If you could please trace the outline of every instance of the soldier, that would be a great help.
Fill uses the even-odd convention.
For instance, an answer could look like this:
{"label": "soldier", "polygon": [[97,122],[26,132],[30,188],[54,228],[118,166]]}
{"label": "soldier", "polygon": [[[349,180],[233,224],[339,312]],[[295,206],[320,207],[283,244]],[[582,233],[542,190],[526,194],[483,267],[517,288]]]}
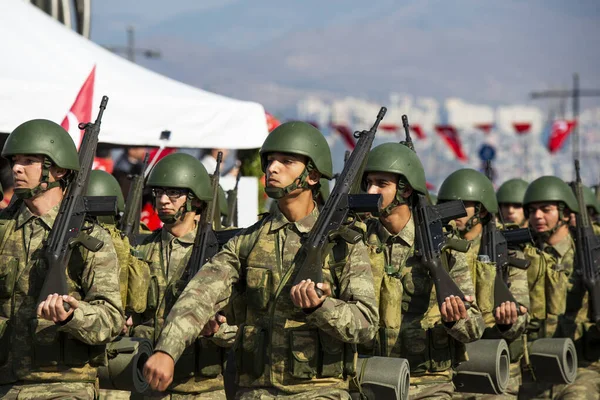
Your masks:
{"label": "soldier", "polygon": [[[158,214],[164,226],[146,238],[137,250],[138,255],[150,265],[151,278],[148,294],[146,311],[140,314],[134,314],[133,319],[134,324],[132,336],[149,339],[156,345],[166,317],[190,278],[188,262],[196,234],[199,212],[208,201],[212,200],[211,180],[202,163],[193,156],[182,153],[174,153],[160,160],[149,174],[147,184],[152,190]],[[214,338],[201,338],[197,335],[178,360],[172,386],[161,387],[161,391],[168,391],[167,396],[163,393],[150,398],[205,398],[224,399],[222,367],[226,351],[218,344],[225,345],[235,336],[236,328],[223,323],[219,334]],[[223,316],[216,316],[219,321],[224,321]]]}
{"label": "soldier", "polygon": [[600,225],[599,221],[600,211],[600,203],[591,189],[587,186],[583,186],[584,201],[589,215],[593,225],[593,230],[596,235],[600,235]]}
{"label": "soldier", "polygon": [[[577,340],[572,322],[580,308],[566,302],[568,297],[578,297],[575,292],[583,288],[578,283],[578,274],[574,273],[575,246],[569,230],[569,222],[572,213],[580,212],[577,201],[569,185],[556,177],[545,176],[535,180],[528,186],[524,198],[525,212],[536,243],[538,254],[526,249],[526,253],[531,257],[532,263],[528,271],[532,317],[528,330],[528,338],[530,342],[538,338],[547,337],[571,337]],[[570,395],[580,398],[590,395],[597,399],[600,387],[600,375],[594,371],[578,368],[578,374],[575,382],[567,387],[560,385],[547,385],[536,383],[525,365],[523,376],[523,385],[520,390],[519,397],[529,397],[536,396],[545,397],[562,396],[566,398]],[[543,262],[535,263],[541,257]]]}
{"label": "soldier", "polygon": [[377,355],[407,358],[410,365],[410,399],[431,398],[450,399],[454,390],[452,382],[452,367],[466,358],[464,344],[481,338],[484,326],[479,309],[474,299],[474,288],[464,253],[444,252],[450,275],[465,294],[465,300],[472,302],[468,311],[459,297],[447,298],[440,310],[437,302],[433,283],[428,270],[414,255],[415,228],[411,210],[412,196],[416,193],[427,194],[424,171],[421,163],[414,151],[399,143],[386,143],[376,147],[370,152],[365,171],[365,188],[369,194],[382,194],[382,216],[368,220],[367,240],[380,314],[379,333],[376,338],[373,353]]}
{"label": "soldier", "polygon": [[514,178],[507,181],[502,184],[497,191],[496,195],[499,206],[501,220],[505,223],[517,224],[520,227],[527,227],[527,220],[523,208],[523,198],[528,185],[526,181],[518,178]]}
{"label": "soldier", "polygon": [[[124,321],[119,290],[117,257],[109,235],[97,225],[92,225],[87,234],[105,243],[99,251],[92,253],[79,246],[74,249],[67,270],[68,293],[54,293],[38,304],[38,298],[47,270],[44,254],[44,242],[54,223],[72,171],[77,171],[80,167],[76,148],[69,134],[56,123],[45,120],[32,120],[22,124],[11,133],[4,146],[2,156],[10,159],[15,183],[16,201],[0,213],[0,348],[0,394],[10,399],[47,399],[61,398],[92,399],[97,396],[96,385],[97,367],[105,361],[104,345],[114,339],[122,329]],[[70,304],[70,310],[66,312],[63,303]]]}
{"label": "soldier", "polygon": [[240,388],[236,396],[242,399],[267,399],[285,395],[300,399],[325,398],[348,398],[348,377],[355,373],[354,344],[372,339],[378,323],[378,318],[368,257],[362,241],[352,246],[342,242],[324,259],[323,270],[324,282],[316,284],[324,293],[319,298],[313,281],[305,280],[293,286],[294,258],[301,246],[301,242],[316,222],[319,212],[313,199],[319,178],[332,178],[332,163],[330,149],[323,135],[311,125],[303,122],[286,122],[269,134],[260,151],[262,168],[266,175],[266,193],[278,202],[277,209],[229,241],[210,263],[206,264],[188,285],[169,315],[153,355],[145,365],[144,373],[152,387],[161,389],[169,385],[173,376],[173,365],[215,311],[234,301],[232,292],[242,297],[241,307],[235,309],[235,321],[240,327],[235,347],[238,384]]}
{"label": "soldier", "polygon": [[[510,290],[518,304],[506,301],[500,307],[494,308],[494,282],[496,274],[496,265],[485,260],[479,258],[480,247],[483,227],[498,211],[498,205],[492,182],[482,173],[472,169],[461,169],[450,174],[442,184],[438,194],[439,201],[462,200],[467,212],[467,216],[455,220],[459,235],[463,238],[471,241],[471,246],[467,254],[467,258],[476,292],[476,299],[486,325],[486,330],[483,335],[483,339],[492,339],[505,338],[512,348],[522,348],[519,343],[511,344],[522,336],[526,326],[527,318],[526,312],[529,305],[529,296],[526,270],[508,267],[508,277],[510,284]],[[521,382],[521,375],[519,362],[522,352],[517,354],[514,350],[511,354],[512,360],[510,374],[510,379],[507,393],[516,396]],[[517,315],[517,306],[521,314]]]}

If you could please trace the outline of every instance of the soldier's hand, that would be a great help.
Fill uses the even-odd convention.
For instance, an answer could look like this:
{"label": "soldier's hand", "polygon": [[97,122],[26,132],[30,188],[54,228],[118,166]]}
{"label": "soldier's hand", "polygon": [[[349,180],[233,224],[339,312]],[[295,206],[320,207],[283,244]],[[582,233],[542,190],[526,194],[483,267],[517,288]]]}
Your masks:
{"label": "soldier's hand", "polygon": [[153,390],[162,392],[166,390],[173,380],[174,368],[175,363],[172,357],[166,353],[156,351],[145,363],[143,370],[143,375]]}
{"label": "soldier's hand", "polygon": [[201,336],[210,337],[217,333],[220,328],[220,324],[226,323],[226,317],[222,315],[217,313],[213,318],[211,318],[203,328],[201,332]]}
{"label": "soldier's hand", "polygon": [[[518,315],[517,310],[517,306],[514,302],[506,301],[496,308],[495,313],[495,320],[496,324],[503,325],[511,325],[517,322]],[[528,311],[524,306],[519,306],[519,310],[523,315]]]}
{"label": "soldier's hand", "polygon": [[[78,300],[71,296],[67,295],[61,295],[54,293],[56,294],[48,295],[47,299],[43,301],[38,305],[37,312],[38,317],[51,321],[55,323],[59,323],[64,321],[71,316],[74,310],[78,308]],[[71,306],[69,312],[65,311],[63,303],[67,303]]]}
{"label": "soldier's hand", "polygon": [[133,326],[132,316],[129,316],[126,320],[123,328],[121,334],[124,335],[128,333],[130,328]]}
{"label": "soldier's hand", "polygon": [[309,279],[308,280],[304,280],[292,287],[290,295],[295,306],[305,309],[315,308],[322,304],[327,297],[331,296],[331,286],[326,282],[317,284],[317,287],[322,290],[323,294],[320,298],[315,290],[315,283]]}
{"label": "soldier's hand", "polygon": [[[445,299],[445,302],[441,306],[440,311],[442,318],[443,322],[456,322],[462,319],[468,319],[467,310],[464,303],[460,297],[451,295]],[[465,296],[465,301],[470,302],[474,301],[472,296]]]}

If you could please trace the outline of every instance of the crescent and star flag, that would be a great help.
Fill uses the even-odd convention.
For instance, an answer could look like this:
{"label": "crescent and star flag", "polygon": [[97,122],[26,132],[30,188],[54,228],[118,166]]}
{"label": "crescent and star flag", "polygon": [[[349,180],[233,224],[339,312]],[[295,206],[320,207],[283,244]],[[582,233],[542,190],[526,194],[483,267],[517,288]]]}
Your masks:
{"label": "crescent and star flag", "polygon": [[354,149],[356,145],[356,141],[352,131],[347,125],[331,123],[330,126],[333,130],[337,131],[344,141],[346,145],[350,150]]}
{"label": "crescent and star flag", "polygon": [[517,134],[522,135],[529,133],[531,127],[531,123],[529,122],[516,122],[512,124]]}
{"label": "crescent and star flag", "polygon": [[555,120],[552,124],[549,134],[544,135],[545,137],[544,143],[547,148],[551,154],[555,153],[562,148],[567,138],[573,130],[577,123],[573,120]]}
{"label": "crescent and star flag", "polygon": [[449,125],[436,125],[435,129],[440,136],[441,136],[457,158],[461,161],[465,161],[468,159],[462,147],[460,140],[459,135],[457,131],[453,126]]}
{"label": "crescent and star flag", "polygon": [[265,114],[267,122],[268,131],[269,133],[280,125],[281,125],[281,122],[271,114],[265,111]]}
{"label": "crescent and star flag", "polygon": [[94,66],[79,92],[73,104],[61,123],[61,125],[71,136],[77,148],[79,148],[85,131],[78,128],[79,123],[87,123],[91,121],[92,117],[92,107],[94,90],[95,74],[96,65]]}

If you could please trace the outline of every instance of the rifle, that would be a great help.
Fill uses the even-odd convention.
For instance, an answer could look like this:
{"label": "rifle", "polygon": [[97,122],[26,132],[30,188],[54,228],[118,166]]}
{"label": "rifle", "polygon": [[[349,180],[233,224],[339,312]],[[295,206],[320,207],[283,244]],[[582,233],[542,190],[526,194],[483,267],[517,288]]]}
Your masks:
{"label": "rifle", "polygon": [[[496,275],[494,285],[494,310],[504,302],[509,301],[518,304],[508,287],[508,266],[511,265],[520,269],[527,269],[530,263],[529,261],[517,258],[509,255],[509,248],[522,244],[532,242],[532,237],[528,228],[513,229],[501,231],[497,229],[495,217],[490,215],[487,222],[483,226],[479,256],[488,256],[490,261],[495,263],[496,267]],[[517,311],[518,315],[522,315],[518,306]]]}
{"label": "rifle", "polygon": [[[65,195],[61,203],[57,217],[47,239],[47,246],[44,254],[48,265],[46,276],[39,296],[38,303],[44,301],[52,293],[66,294],[70,293],[66,277],[66,271],[74,246],[81,245],[93,253],[103,248],[104,242],[90,236],[85,232],[92,229],[92,225],[84,226],[88,216],[114,216],[117,212],[117,203],[116,196],[85,196],[98,141],[102,116],[108,101],[108,96],[103,96],[97,118],[94,123],[80,124],[78,129],[84,129],[85,131],[79,153],[80,171],[72,171],[73,176],[67,187]],[[65,311],[70,311],[70,306],[67,302],[63,303]]]}
{"label": "rifle", "polygon": [[585,287],[589,296],[589,308],[588,312],[589,318],[592,322],[596,323],[600,322],[600,239],[594,234],[592,225],[587,210],[583,193],[583,186],[580,175],[580,169],[579,160],[575,160],[576,180],[573,185],[580,211],[576,216],[575,242],[576,248],[575,258],[576,260],[575,266],[577,273],[581,275]]}
{"label": "rifle", "polygon": [[238,222],[237,213],[237,203],[238,187],[241,175],[241,171],[238,171],[235,184],[234,189],[227,191],[227,202],[228,214],[226,218],[224,218],[223,225],[225,227],[237,226]]}
{"label": "rifle", "polygon": [[485,160],[484,172],[485,176],[492,182],[494,181],[493,170],[492,166],[492,162],[491,160],[487,160],[486,162]]}
{"label": "rifle", "polygon": [[127,197],[127,201],[124,212],[121,218],[119,228],[122,238],[128,237],[132,247],[138,244],[138,239],[140,223],[142,203],[142,198],[144,186],[144,178],[145,172],[148,167],[149,158],[149,154],[146,153],[143,161],[141,173],[138,175],[133,175],[129,178],[132,180]]}
{"label": "rifle", "polygon": [[[375,122],[369,131],[355,132],[354,135],[358,140],[342,171],[338,177],[332,192],[322,208],[316,222],[296,256],[294,261],[296,273],[294,285],[306,279],[311,279],[315,284],[323,281],[322,274],[323,260],[335,240],[340,238],[349,243],[358,243],[362,238],[362,234],[353,230],[347,222],[347,218],[351,212],[378,211],[380,206],[381,195],[355,195],[351,202],[349,193],[357,193],[360,189],[360,183],[369,152],[379,124],[385,115],[387,108],[381,107]],[[315,290],[319,297],[323,295],[322,291],[315,286]]]}
{"label": "rifle", "polygon": [[222,160],[222,152],[218,152],[217,163],[212,179],[212,185],[213,197],[211,201],[206,204],[197,227],[197,231],[188,265],[189,265],[189,279],[191,280],[202,267],[207,262],[219,251],[219,244],[213,226],[213,220],[215,216],[215,211],[217,208],[220,172],[220,168]]}
{"label": "rifle", "polygon": [[[446,298],[452,295],[462,299],[467,310],[471,306],[465,301],[463,293],[448,273],[442,262],[442,252],[447,249],[452,249],[462,252],[466,252],[470,246],[469,242],[457,239],[449,238],[444,231],[444,226],[454,219],[466,216],[466,210],[461,200],[454,200],[435,205],[430,205],[426,195],[415,192],[412,208],[413,218],[415,226],[415,255],[421,258],[421,262],[428,268],[436,290],[437,303],[440,309]],[[402,119],[406,137],[405,141],[401,142],[415,152],[409,129],[408,117],[403,114]]]}

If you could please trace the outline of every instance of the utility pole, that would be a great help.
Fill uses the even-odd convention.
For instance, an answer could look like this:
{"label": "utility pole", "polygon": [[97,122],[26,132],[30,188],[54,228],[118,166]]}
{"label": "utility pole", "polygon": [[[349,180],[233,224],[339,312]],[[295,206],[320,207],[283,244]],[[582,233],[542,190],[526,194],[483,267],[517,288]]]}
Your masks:
{"label": "utility pole", "polygon": [[579,147],[579,107],[580,97],[600,97],[600,90],[586,89],[580,89],[579,84],[579,76],[577,72],[573,76],[573,86],[572,90],[551,90],[539,92],[532,92],[530,96],[532,99],[553,98],[558,98],[562,99],[570,97],[572,98],[573,119],[575,123],[572,134],[572,144],[573,160],[579,159],[580,154]]}
{"label": "utility pole", "polygon": [[151,59],[156,59],[161,57],[161,54],[159,50],[143,48],[135,48],[135,28],[132,26],[128,26],[126,31],[127,33],[127,46],[103,46],[113,52],[119,54],[125,54],[128,60],[135,63],[135,55],[140,54],[146,58]]}

